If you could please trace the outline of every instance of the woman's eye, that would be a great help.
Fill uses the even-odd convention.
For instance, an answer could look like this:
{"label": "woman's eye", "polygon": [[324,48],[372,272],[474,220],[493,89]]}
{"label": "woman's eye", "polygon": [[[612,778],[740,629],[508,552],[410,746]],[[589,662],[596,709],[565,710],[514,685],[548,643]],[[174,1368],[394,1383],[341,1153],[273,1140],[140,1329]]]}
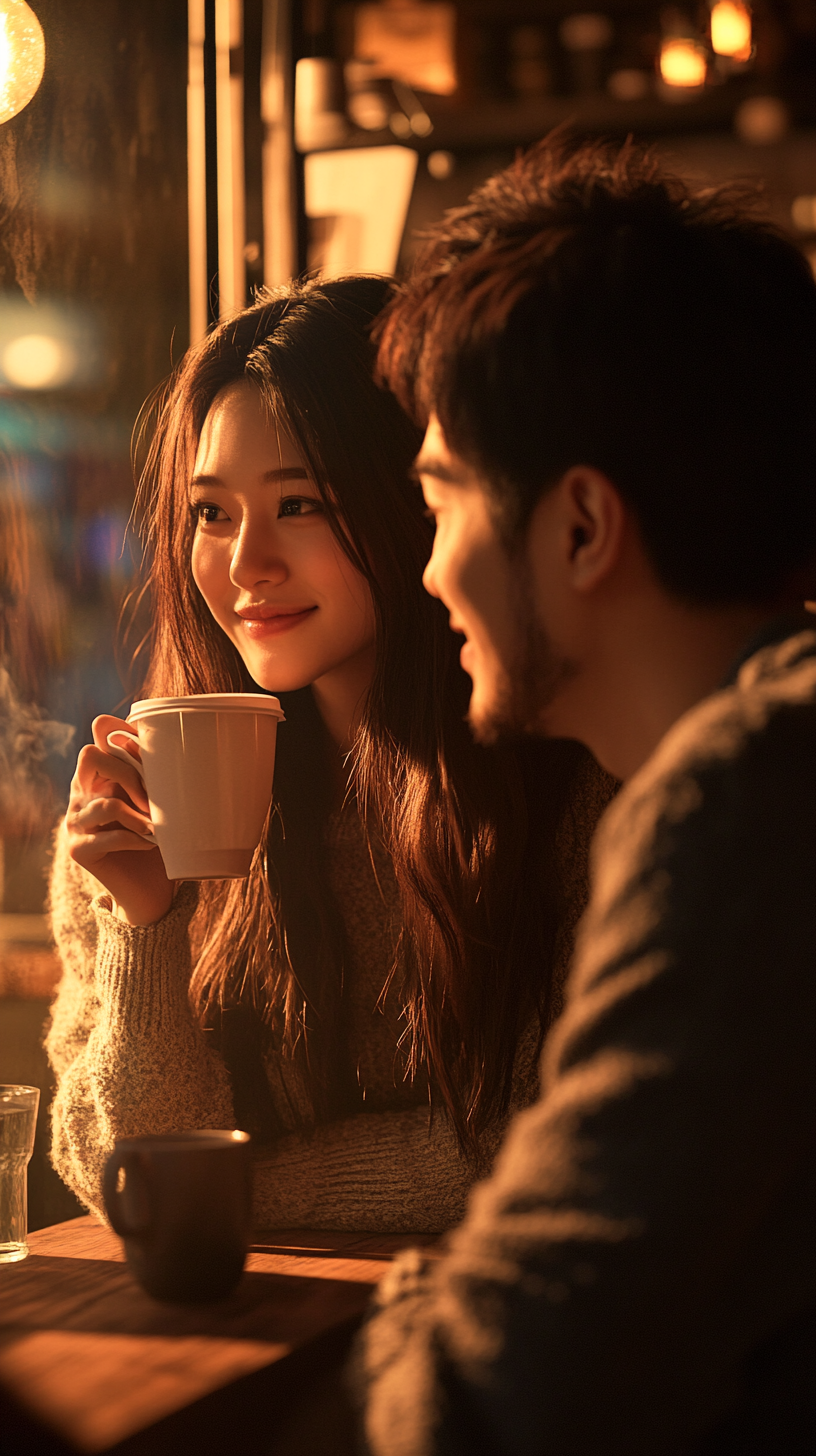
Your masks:
{"label": "woman's eye", "polygon": [[322,502],[318,499],[311,497],[288,496],[282,499],[279,508],[279,517],[303,516],[321,513],[323,509]]}
{"label": "woman's eye", "polygon": [[218,506],[205,502],[191,503],[190,510],[197,524],[213,524],[221,520],[227,519],[225,512]]}

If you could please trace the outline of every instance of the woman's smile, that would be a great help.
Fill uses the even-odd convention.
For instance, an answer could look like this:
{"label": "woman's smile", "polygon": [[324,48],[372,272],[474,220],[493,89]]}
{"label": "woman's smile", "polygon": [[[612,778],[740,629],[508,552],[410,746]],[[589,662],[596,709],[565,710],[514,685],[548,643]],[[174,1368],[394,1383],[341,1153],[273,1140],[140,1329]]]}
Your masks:
{"label": "woman's smile", "polygon": [[260,605],[237,609],[236,614],[241,620],[245,635],[255,640],[288,632],[312,619],[319,610],[317,606],[309,606],[301,608],[287,608],[274,606]]}

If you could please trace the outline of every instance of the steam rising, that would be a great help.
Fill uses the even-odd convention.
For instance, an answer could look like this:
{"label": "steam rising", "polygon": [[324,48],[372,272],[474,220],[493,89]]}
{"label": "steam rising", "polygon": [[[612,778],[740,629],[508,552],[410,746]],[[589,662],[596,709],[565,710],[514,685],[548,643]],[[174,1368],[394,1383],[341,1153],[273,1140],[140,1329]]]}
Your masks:
{"label": "steam rising", "polygon": [[45,719],[37,706],[23,703],[7,669],[0,663],[0,835],[42,829],[48,825],[54,807],[52,785],[43,766],[45,759],[53,753],[65,756],[69,750],[76,730],[70,725]]}

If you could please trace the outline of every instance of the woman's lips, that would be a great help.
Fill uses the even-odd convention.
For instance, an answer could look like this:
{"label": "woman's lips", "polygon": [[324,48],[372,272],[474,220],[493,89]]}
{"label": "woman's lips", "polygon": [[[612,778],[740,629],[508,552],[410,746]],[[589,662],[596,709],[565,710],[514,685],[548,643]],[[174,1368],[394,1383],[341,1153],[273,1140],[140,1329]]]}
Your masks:
{"label": "woman's lips", "polygon": [[294,612],[276,613],[255,617],[245,617],[240,614],[243,628],[248,636],[254,640],[280,635],[292,630],[307,620],[318,609],[313,606]]}

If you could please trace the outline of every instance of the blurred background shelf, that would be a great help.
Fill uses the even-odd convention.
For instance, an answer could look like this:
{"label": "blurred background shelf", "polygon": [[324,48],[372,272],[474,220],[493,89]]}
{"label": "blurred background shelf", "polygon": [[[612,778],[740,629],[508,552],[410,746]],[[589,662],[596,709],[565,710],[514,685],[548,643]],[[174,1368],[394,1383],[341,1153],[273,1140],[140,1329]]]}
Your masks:
{"label": "blurred background shelf", "polygon": [[[434,129],[427,137],[412,139],[412,144],[423,157],[439,149],[464,149],[489,148],[499,145],[522,146],[531,144],[558,126],[566,126],[580,134],[594,133],[614,137],[633,135],[649,140],[667,135],[728,134],[733,131],[735,117],[741,103],[758,95],[755,84],[738,90],[712,91],[696,97],[670,103],[653,95],[630,101],[619,101],[602,93],[579,97],[548,97],[523,101],[485,100],[480,106],[466,109],[442,108],[431,97],[423,100]],[[387,128],[372,134],[353,129],[337,146],[364,146],[393,144],[393,133]],[[813,109],[803,97],[797,107],[788,111],[795,129],[797,114],[804,128],[813,125]]]}

